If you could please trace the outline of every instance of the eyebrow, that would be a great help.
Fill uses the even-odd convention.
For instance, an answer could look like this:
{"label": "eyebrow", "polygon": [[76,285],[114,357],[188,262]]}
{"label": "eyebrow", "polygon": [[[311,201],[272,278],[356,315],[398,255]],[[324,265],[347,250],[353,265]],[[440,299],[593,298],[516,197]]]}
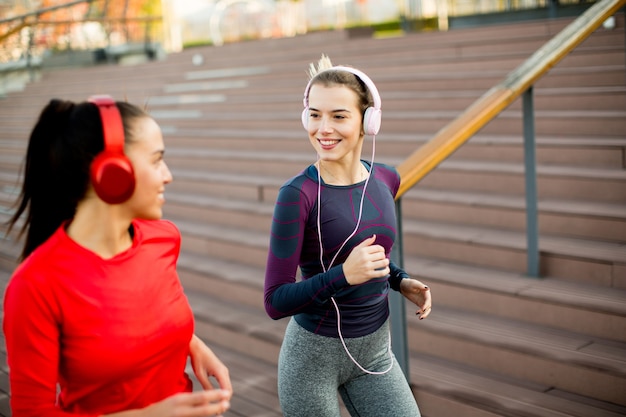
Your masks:
{"label": "eyebrow", "polygon": [[[351,111],[347,109],[335,109],[331,111],[331,113],[346,112],[350,113]],[[321,111],[318,109],[313,107],[309,107],[309,110],[314,111]]]}

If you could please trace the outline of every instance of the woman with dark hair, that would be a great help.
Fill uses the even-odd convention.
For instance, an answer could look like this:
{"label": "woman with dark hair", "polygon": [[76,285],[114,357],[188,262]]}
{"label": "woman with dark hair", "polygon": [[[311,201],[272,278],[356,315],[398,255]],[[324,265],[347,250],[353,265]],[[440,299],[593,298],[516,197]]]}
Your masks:
{"label": "woman with dark hair", "polygon": [[278,392],[284,417],[340,417],[338,392],[352,417],[419,417],[420,413],[411,389],[391,350],[388,296],[390,290],[397,291],[417,306],[420,319],[427,318],[431,311],[432,300],[429,288],[389,260],[396,235],[396,219],[394,199],[400,183],[398,172],[389,165],[374,162],[374,151],[370,161],[361,158],[365,135],[376,137],[381,123],[381,99],[373,82],[366,74],[352,67],[334,66],[325,55],[317,64],[311,66],[309,83],[305,89],[302,122],[312,146],[317,153],[318,159],[284,184],[279,191],[274,211],[265,279],[265,310],[272,319],[290,317],[278,360]]}
{"label": "woman with dark hair", "polygon": [[[181,236],[174,224],[161,218],[165,186],[173,179],[163,157],[165,151],[161,129],[146,112],[129,103],[115,102],[105,95],[80,103],[52,99],[43,110],[30,136],[26,158],[23,184],[16,211],[9,221],[9,232],[23,218],[21,233],[26,236],[20,264],[13,273],[5,292],[3,329],[5,334],[13,417],[112,416],[126,417],[213,416],[228,410],[232,389],[228,369],[194,333],[194,318],[176,271]],[[189,357],[195,374],[205,390],[193,392],[191,380],[185,370]],[[213,389],[210,377],[216,378],[221,389]]]}

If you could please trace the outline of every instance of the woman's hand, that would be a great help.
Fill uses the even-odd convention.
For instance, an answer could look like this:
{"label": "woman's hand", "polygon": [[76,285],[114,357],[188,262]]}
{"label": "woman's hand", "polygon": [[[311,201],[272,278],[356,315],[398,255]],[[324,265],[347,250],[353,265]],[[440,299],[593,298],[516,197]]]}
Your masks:
{"label": "woman's hand", "polygon": [[374,244],[376,237],[374,234],[372,237],[366,239],[354,248],[346,260],[343,264],[343,272],[346,279],[350,285],[356,285],[361,284],[375,278],[380,278],[389,274],[389,259],[387,259],[384,248],[382,246]]}
{"label": "woman's hand", "polygon": [[202,391],[178,393],[142,409],[129,410],[116,413],[108,414],[102,417],[178,417],[182,416],[189,417],[197,417],[220,416],[230,408],[231,391],[216,389]]}
{"label": "woman's hand", "polygon": [[214,377],[217,381],[221,389],[232,394],[232,386],[228,369],[218,358],[208,346],[198,337],[194,335],[190,343],[190,354],[192,367],[196,377],[206,391],[213,388],[213,387],[208,377]]}
{"label": "woman's hand", "polygon": [[[176,394],[143,409],[138,411],[137,417],[173,417],[177,416],[196,417],[220,416],[230,408],[230,402],[231,392],[226,390],[214,389],[211,390],[190,392]],[[114,417],[118,414],[113,414],[108,417]],[[124,413],[120,413],[119,417],[123,417]]]}
{"label": "woman's hand", "polygon": [[432,310],[432,296],[429,287],[424,284],[420,281],[410,278],[403,278],[400,283],[400,292],[410,301],[419,307],[419,310],[415,313],[420,315],[420,319],[426,319]]}

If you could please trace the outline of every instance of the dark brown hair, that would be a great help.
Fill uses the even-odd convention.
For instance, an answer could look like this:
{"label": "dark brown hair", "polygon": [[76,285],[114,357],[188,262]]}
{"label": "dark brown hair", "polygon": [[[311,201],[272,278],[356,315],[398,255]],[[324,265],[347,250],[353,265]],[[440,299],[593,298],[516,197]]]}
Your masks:
{"label": "dark brown hair", "polygon": [[[25,213],[24,221],[18,236],[27,235],[20,259],[24,259],[51,236],[60,225],[74,216],[77,205],[85,196],[90,180],[89,174],[91,162],[98,153],[104,149],[103,131],[99,111],[95,104],[88,102],[76,103],[53,98],[43,109],[31,133],[23,168],[24,172],[22,186],[15,212],[9,220],[7,234],[11,231],[21,217]],[[146,112],[131,104],[123,102],[116,102],[123,121],[126,144],[133,139],[132,129],[133,123],[137,118],[149,117]]]}

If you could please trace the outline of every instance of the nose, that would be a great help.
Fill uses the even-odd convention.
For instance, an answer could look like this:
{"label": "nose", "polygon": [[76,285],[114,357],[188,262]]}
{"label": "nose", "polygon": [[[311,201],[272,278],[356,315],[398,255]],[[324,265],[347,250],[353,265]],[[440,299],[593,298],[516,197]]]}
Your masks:
{"label": "nose", "polygon": [[169,168],[165,162],[163,162],[163,173],[162,171],[163,176],[163,180],[164,184],[168,184],[172,182],[173,180],[173,176]]}
{"label": "nose", "polygon": [[319,131],[322,132],[330,132],[333,130],[332,125],[332,121],[327,117],[322,117],[321,119],[320,117]]}

